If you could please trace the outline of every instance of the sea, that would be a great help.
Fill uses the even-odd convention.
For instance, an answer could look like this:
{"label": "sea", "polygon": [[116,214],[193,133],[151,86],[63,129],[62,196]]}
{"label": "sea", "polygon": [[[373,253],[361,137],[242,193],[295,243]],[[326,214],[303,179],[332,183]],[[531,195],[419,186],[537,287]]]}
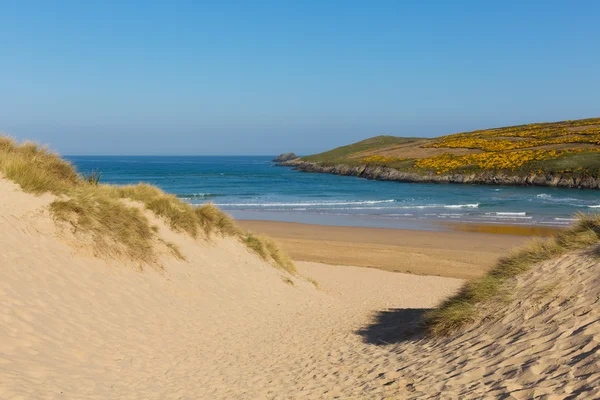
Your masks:
{"label": "sea", "polygon": [[591,190],[527,187],[407,183],[376,181],[353,177],[299,172],[287,167],[276,166],[271,162],[272,156],[67,156],[80,172],[86,173],[96,170],[102,172],[101,182],[120,185],[142,182],[153,184],[193,205],[213,203],[238,219],[268,220],[343,226],[359,226],[435,230],[439,230],[447,222],[453,222],[547,226],[566,226],[573,222],[575,213],[600,211],[600,192]]}

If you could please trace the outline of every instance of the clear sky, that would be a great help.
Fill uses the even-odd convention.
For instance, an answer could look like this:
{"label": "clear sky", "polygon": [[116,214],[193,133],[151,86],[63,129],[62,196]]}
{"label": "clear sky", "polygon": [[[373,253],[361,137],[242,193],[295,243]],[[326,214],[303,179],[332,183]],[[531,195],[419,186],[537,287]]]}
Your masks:
{"label": "clear sky", "polygon": [[275,154],[292,151],[305,155],[379,134],[406,136],[434,136],[468,130],[524,123],[600,116],[600,1],[235,1],[54,1],[0,0],[0,131],[20,139],[33,138],[65,154]]}

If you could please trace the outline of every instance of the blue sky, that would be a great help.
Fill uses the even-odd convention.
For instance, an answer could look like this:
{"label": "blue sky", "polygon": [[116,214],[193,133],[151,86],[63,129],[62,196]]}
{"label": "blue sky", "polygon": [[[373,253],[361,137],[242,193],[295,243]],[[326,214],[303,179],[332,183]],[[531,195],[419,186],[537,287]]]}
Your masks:
{"label": "blue sky", "polygon": [[17,0],[0,2],[0,131],[20,139],[33,138],[65,154],[275,154],[290,150],[304,155],[381,134],[404,136],[434,136],[468,130],[524,123],[600,116],[600,2],[594,1],[244,1],[161,1],[37,1]]}

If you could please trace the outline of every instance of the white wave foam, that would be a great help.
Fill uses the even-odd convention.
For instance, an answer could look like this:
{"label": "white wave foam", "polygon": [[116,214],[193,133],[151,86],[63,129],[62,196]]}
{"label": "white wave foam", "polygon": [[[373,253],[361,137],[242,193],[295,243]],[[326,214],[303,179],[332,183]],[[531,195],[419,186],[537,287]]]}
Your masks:
{"label": "white wave foam", "polygon": [[192,200],[208,198],[215,197],[216,195],[209,193],[196,193],[192,194],[182,195],[178,196],[178,197],[183,200]]}
{"label": "white wave foam", "polygon": [[492,213],[486,213],[486,215],[507,216],[525,216],[528,214],[525,212],[494,212]]}
{"label": "white wave foam", "polygon": [[[552,195],[543,193],[541,194],[536,195],[536,199],[537,198],[553,203],[560,203],[579,202],[584,200],[568,197],[553,197]],[[580,204],[569,204],[569,205],[577,207],[581,207],[584,205]]]}
{"label": "white wave foam", "polygon": [[472,204],[468,204],[446,205],[435,204],[429,205],[413,205],[393,207],[393,208],[402,209],[426,209],[445,208],[449,209],[470,208],[477,208],[479,207],[479,203],[476,203]]}
{"label": "white wave foam", "polygon": [[444,205],[443,208],[477,208],[479,207],[479,203],[476,203],[472,204],[468,204],[450,205]]}
{"label": "white wave foam", "polygon": [[390,200],[379,200],[357,201],[335,201],[313,202],[284,203],[277,202],[263,203],[218,203],[215,205],[222,206],[234,206],[257,207],[296,207],[319,206],[327,206],[350,205],[364,205],[373,204],[392,203],[396,201],[392,199]]}
{"label": "white wave foam", "polygon": [[591,206],[586,206],[589,208],[600,208],[600,205],[589,205]]}
{"label": "white wave foam", "polygon": [[[335,201],[313,202],[286,203],[280,202],[256,203],[216,203],[217,206],[244,207],[278,207],[282,208],[295,207],[325,207],[320,210],[352,210],[369,209],[373,210],[380,209],[448,209],[473,208],[478,208],[480,203],[464,204],[452,204],[448,205],[442,204],[416,205],[412,205],[385,207],[369,207],[374,205],[397,202],[394,200],[369,200],[367,201]],[[344,205],[351,206],[360,206],[358,207],[335,207]]]}
{"label": "white wave foam", "polygon": [[487,220],[530,220],[534,218],[532,216],[520,215],[506,215],[490,214],[486,214],[481,217],[478,219]]}

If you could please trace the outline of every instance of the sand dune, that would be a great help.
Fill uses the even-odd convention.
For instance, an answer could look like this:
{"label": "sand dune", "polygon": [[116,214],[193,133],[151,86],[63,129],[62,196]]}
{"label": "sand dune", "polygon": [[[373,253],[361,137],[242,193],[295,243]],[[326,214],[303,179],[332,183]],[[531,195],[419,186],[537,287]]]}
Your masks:
{"label": "sand dune", "polygon": [[491,312],[495,320],[484,321],[453,337],[441,340],[416,340],[403,343],[394,349],[402,361],[401,378],[405,387],[401,398],[436,398],[435,393],[451,393],[458,398],[479,398],[484,394],[493,398],[535,399],[540,398],[598,399],[600,395],[600,260],[584,253],[570,255],[547,263],[519,278],[518,289],[512,296],[512,300],[499,309]]}
{"label": "sand dune", "polygon": [[293,278],[267,264],[235,239],[197,240],[172,232],[158,220],[161,236],[178,245],[188,261],[179,261],[165,254],[160,260],[165,269],[147,268],[142,272],[118,262],[94,257],[58,229],[45,207],[53,198],[48,195],[37,197],[21,192],[16,185],[0,179],[0,399],[180,399],[479,398],[483,397],[528,398],[542,395],[577,398],[600,397],[600,338],[598,300],[600,296],[600,263],[588,255],[576,254],[548,263],[521,277],[521,288],[512,301],[496,312],[497,320],[483,322],[452,338],[432,340],[411,335],[416,317],[455,291],[463,282],[457,279],[402,274],[370,269],[298,262],[300,274],[317,279],[320,290],[300,277]]}

